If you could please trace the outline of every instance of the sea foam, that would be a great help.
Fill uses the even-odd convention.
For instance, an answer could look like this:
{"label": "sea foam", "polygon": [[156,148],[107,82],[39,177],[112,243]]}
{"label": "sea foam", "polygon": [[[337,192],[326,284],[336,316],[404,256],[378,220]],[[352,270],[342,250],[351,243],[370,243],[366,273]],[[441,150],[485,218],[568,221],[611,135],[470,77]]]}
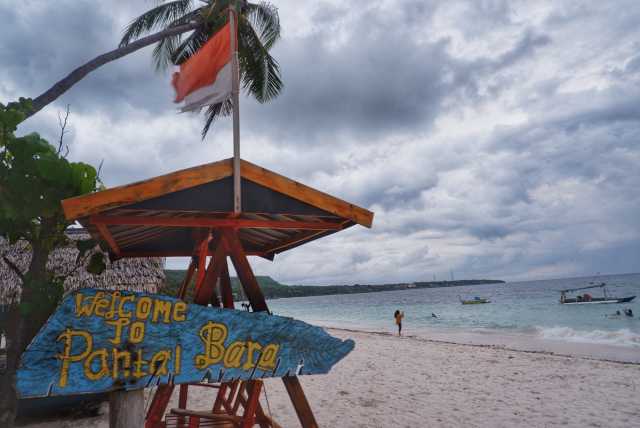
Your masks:
{"label": "sea foam", "polygon": [[569,327],[536,327],[538,338],[568,341],[573,342],[590,343],[617,346],[636,347],[640,347],[640,335],[633,333],[627,329],[622,329],[615,331],[602,331],[598,330],[590,331],[585,331],[575,330]]}

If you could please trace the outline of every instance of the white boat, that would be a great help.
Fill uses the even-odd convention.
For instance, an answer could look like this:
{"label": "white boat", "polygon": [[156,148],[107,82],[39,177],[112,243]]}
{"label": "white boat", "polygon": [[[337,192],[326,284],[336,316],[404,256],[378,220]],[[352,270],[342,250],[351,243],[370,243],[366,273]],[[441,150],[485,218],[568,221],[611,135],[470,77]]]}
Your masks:
{"label": "white boat", "polygon": [[[602,279],[598,271],[598,276],[600,280],[601,284],[591,286],[572,289],[561,290],[560,304],[595,304],[618,303],[622,303],[629,302],[637,296],[633,296],[621,298],[617,298],[611,297],[606,287],[606,285]],[[593,288],[602,288],[604,293],[604,297],[593,297],[587,293],[584,294],[575,298],[567,298],[565,294],[581,290],[591,289]]]}

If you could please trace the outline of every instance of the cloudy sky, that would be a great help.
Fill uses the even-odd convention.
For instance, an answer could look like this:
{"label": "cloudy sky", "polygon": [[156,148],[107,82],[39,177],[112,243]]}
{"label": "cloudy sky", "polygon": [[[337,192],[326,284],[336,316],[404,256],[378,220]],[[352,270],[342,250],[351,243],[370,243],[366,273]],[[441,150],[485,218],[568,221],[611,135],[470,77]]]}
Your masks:
{"label": "cloudy sky", "polygon": [[[274,262],[252,259],[255,272],[288,284],[362,284],[449,279],[452,268],[455,279],[497,278],[509,281],[640,272],[640,4],[636,1],[558,1],[274,0],[281,16],[282,39],[272,52],[281,65],[285,90],[279,99],[264,105],[241,97],[242,158],[375,212],[373,228],[356,227],[277,256]],[[217,121],[204,141],[199,138],[203,117],[176,113],[169,75],[155,75],[150,62],[151,48],[146,48],[93,72],[63,96],[21,126],[19,134],[37,131],[52,142],[59,140],[58,112],[70,104],[71,114],[65,142],[70,148],[69,159],[99,165],[104,158],[102,176],[108,188],[232,156],[231,120]],[[0,100],[6,102],[22,96],[35,98],[81,64],[116,47],[127,23],[151,7],[142,0],[0,0]],[[168,268],[186,268],[187,259],[167,261]]]}

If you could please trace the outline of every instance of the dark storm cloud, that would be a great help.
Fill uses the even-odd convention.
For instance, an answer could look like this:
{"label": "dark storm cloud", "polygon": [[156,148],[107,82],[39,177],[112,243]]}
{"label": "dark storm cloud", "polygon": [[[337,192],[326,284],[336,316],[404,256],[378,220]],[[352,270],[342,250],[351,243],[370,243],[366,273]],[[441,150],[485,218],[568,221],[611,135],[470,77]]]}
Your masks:
{"label": "dark storm cloud", "polygon": [[[640,6],[627,2],[411,1],[278,1],[283,23],[283,39],[271,53],[281,63],[285,88],[280,98],[264,105],[241,98],[243,158],[375,212],[373,229],[355,227],[275,257],[276,262],[257,261],[258,272],[286,283],[326,284],[386,283],[448,277],[452,266],[456,277],[523,279],[591,274],[593,270],[624,272],[639,271],[640,204],[636,193],[640,185],[640,68],[638,19]],[[71,146],[73,159],[98,164],[105,158],[104,178],[111,187],[231,156],[230,120],[217,121],[204,143],[198,138],[203,117],[175,114],[169,75],[156,76],[150,63],[151,47],[100,68],[20,128],[26,133],[37,130],[53,143],[60,135],[56,113],[70,103],[72,112],[65,142]],[[30,0],[0,7],[0,26],[7,41],[0,49],[0,93],[6,97],[37,96],[75,68],[98,55],[115,48],[126,24],[151,6],[141,0],[61,1]]]}
{"label": "dark storm cloud", "polygon": [[[449,108],[444,102],[459,96],[478,98],[478,79],[497,72],[522,60],[533,57],[536,49],[549,43],[549,38],[524,28],[514,46],[496,59],[482,58],[467,61],[451,57],[449,38],[427,41],[420,34],[423,28],[430,25],[433,18],[434,7],[422,7],[414,2],[398,2],[400,13],[387,9],[371,8],[362,13],[351,13],[348,24],[318,25],[310,34],[294,39],[285,39],[272,53],[281,63],[286,89],[280,98],[270,104],[268,109],[251,106],[260,127],[270,127],[273,134],[300,144],[336,145],[345,139],[358,140],[364,147],[377,144],[381,136],[395,132],[429,128],[437,116]],[[319,4],[315,14],[321,22],[339,22],[344,10]]]}
{"label": "dark storm cloud", "polygon": [[[77,68],[92,59],[116,48],[126,23],[148,8],[143,2],[132,2],[120,0],[89,2],[63,1],[35,1],[25,2],[16,7],[5,4],[0,6],[0,25],[3,29],[3,45],[0,49],[1,77],[11,82],[11,86],[5,85],[5,91],[16,95],[35,98]],[[108,111],[110,116],[118,117],[126,105],[133,104],[144,109],[158,113],[172,107],[170,103],[173,95],[168,76],[156,76],[150,62],[151,46],[108,64],[91,73],[58,99],[49,109],[55,110],[71,104],[76,112],[89,113]],[[131,15],[124,20],[120,19],[116,12]]]}

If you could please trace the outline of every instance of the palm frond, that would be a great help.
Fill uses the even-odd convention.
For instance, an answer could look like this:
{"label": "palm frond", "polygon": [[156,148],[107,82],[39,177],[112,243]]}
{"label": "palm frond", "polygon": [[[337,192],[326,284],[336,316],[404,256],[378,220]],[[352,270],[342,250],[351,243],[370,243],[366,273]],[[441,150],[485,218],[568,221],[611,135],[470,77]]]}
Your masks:
{"label": "palm frond", "polygon": [[244,90],[260,103],[266,102],[276,98],[282,91],[284,86],[280,78],[280,67],[276,60],[271,56],[263,45],[257,33],[247,20],[241,23],[238,34],[238,54],[240,73],[242,80],[242,86]]}
{"label": "palm frond", "polygon": [[152,54],[152,63],[155,69],[156,73],[163,73],[169,71],[173,65],[172,58],[172,54],[180,43],[181,39],[181,35],[176,35],[159,41],[154,48]]}
{"label": "palm frond", "polygon": [[277,7],[267,2],[262,2],[259,4],[249,4],[244,8],[247,12],[247,18],[262,42],[263,47],[268,51],[272,48],[275,43],[280,39],[280,31],[281,29]]}
{"label": "palm frond", "polygon": [[209,38],[209,34],[210,32],[207,25],[206,25],[195,30],[192,34],[172,50],[170,57],[170,62],[175,65],[181,64],[197,52],[206,42]]}
{"label": "palm frond", "polygon": [[203,141],[208,132],[211,125],[216,121],[218,117],[223,116],[229,116],[232,111],[232,100],[227,100],[227,101],[210,106],[205,113],[205,124],[203,129],[201,132],[202,139]]}
{"label": "palm frond", "polygon": [[178,0],[160,5],[140,16],[130,23],[126,29],[122,39],[119,45],[120,47],[124,46],[156,29],[163,28],[168,28],[167,24],[183,18],[185,14],[188,14],[193,4],[193,0]]}

